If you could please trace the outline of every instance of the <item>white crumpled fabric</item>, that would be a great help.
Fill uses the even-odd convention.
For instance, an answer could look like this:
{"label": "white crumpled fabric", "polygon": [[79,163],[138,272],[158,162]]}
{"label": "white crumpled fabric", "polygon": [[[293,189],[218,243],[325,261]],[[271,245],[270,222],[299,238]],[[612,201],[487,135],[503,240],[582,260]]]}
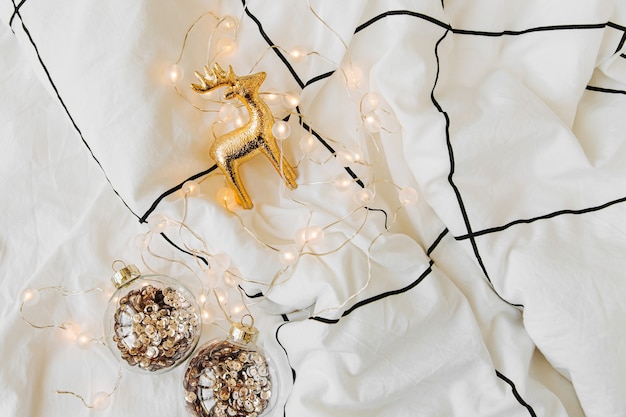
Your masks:
{"label": "white crumpled fabric", "polygon": [[[156,215],[180,220],[184,209],[180,186],[191,177],[200,182],[200,194],[188,197],[185,223],[204,240],[210,253],[227,255],[232,269],[252,282],[242,283],[264,347],[280,380],[271,416],[482,416],[616,417],[626,415],[626,279],[626,145],[626,8],[618,1],[499,2],[490,0],[454,1],[231,1],[39,2],[0,2],[0,110],[2,218],[0,225],[1,280],[0,414],[4,416],[184,416],[183,365],[166,374],[148,376],[126,371],[106,410],[86,409],[79,399],[56,391],[73,391],[90,403],[97,392],[110,392],[116,383],[117,363],[103,345],[81,350],[62,329],[33,329],[19,317],[20,293],[26,288],[60,286],[72,290],[110,287],[111,263],[117,259],[142,265],[138,243]],[[196,110],[207,102],[193,95],[188,85],[207,62],[207,42],[216,18],[230,15],[240,22],[235,53],[219,60],[239,74],[266,71],[263,91],[298,92],[303,128],[296,113],[289,118],[292,134],[281,145],[287,159],[297,165],[299,189],[288,191],[265,158],[259,157],[243,165],[242,175],[256,207],[231,214],[214,198],[225,182],[208,155],[216,113]],[[53,291],[42,291],[42,301],[23,310],[36,324],[72,321],[82,330],[98,335],[107,298],[97,292],[64,297]],[[283,268],[276,251],[292,244],[296,232],[308,224],[326,228],[324,241],[313,250],[326,256],[304,255],[269,289],[268,285]],[[151,241],[154,254],[196,264],[183,250],[191,237],[172,226]],[[332,184],[337,176],[348,173],[335,153],[359,150],[365,162],[347,164],[358,180],[341,192]],[[383,129],[372,134],[365,131],[359,110],[375,92]],[[163,73],[178,59],[185,34],[194,21],[209,11],[191,31],[179,64],[186,71],[177,93]],[[197,293],[199,284],[180,265],[151,257],[151,265],[186,282]],[[310,160],[298,143],[310,128],[325,140]],[[376,192],[368,207],[358,209],[352,195],[364,186]],[[413,188],[419,192],[418,204],[401,207],[397,188]],[[225,335],[216,326],[205,325],[201,343]],[[287,53],[297,47],[312,53],[297,61]]]}

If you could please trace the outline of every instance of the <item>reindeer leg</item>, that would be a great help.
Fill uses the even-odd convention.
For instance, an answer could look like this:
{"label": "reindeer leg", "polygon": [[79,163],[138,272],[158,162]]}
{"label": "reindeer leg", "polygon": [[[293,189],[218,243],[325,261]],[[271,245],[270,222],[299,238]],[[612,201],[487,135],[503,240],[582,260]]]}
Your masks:
{"label": "reindeer leg", "polygon": [[253,204],[241,180],[239,173],[239,163],[235,160],[228,160],[223,164],[219,164],[225,174],[228,181],[235,194],[236,202],[245,209],[252,209]]}
{"label": "reindeer leg", "polygon": [[284,157],[281,156],[280,151],[276,143],[272,139],[272,143],[268,140],[262,140],[261,150],[268,158],[276,170],[283,178],[287,186],[291,189],[296,189],[297,185],[296,180],[297,176],[294,170]]}

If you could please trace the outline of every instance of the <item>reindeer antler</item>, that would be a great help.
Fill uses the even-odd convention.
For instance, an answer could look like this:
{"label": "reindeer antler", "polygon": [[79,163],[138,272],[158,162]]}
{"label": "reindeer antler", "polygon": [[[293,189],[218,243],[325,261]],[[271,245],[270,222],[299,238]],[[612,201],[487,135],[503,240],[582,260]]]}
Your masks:
{"label": "reindeer antler", "polygon": [[196,84],[191,84],[191,88],[196,92],[203,93],[225,85],[233,85],[236,81],[236,76],[231,66],[230,65],[228,73],[221,68],[218,63],[215,63],[213,69],[209,70],[208,66],[204,66],[204,74],[201,74],[196,70],[195,75],[201,83],[200,85]]}

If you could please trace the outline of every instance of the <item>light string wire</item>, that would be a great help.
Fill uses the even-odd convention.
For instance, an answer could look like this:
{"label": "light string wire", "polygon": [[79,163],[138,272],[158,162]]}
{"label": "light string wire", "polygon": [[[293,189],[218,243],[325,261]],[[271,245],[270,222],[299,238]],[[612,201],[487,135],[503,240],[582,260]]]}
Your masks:
{"label": "light string wire", "polygon": [[[231,276],[236,277],[241,283],[251,283],[267,287],[263,295],[267,296],[275,287],[288,281],[296,269],[301,256],[324,257],[338,252],[361,233],[367,222],[370,208],[369,201],[365,201],[342,217],[322,227],[321,231],[327,231],[336,225],[343,224],[361,210],[366,209],[362,220],[354,229],[352,234],[336,247],[322,252],[315,252],[308,247],[310,243],[306,240],[299,245],[297,258],[293,264],[284,266],[276,272],[269,283],[245,278],[237,272],[230,272]],[[344,85],[363,123],[374,111],[379,110],[391,118],[395,117],[389,109],[376,107],[366,109],[371,92],[349,87],[359,87],[358,82],[355,86],[347,72],[355,73],[349,45],[341,37],[313,8],[308,0],[306,2],[312,15],[324,25],[342,44],[348,64],[348,70],[316,51],[301,53],[304,57],[317,56],[339,69],[344,79]],[[183,214],[181,221],[172,220],[172,224],[178,225],[182,246],[197,260],[200,256],[210,258],[212,257],[202,236],[194,231],[186,224],[187,208],[189,193],[185,192]],[[372,239],[366,252],[367,256],[368,272],[365,285],[336,307],[323,309],[323,312],[341,309],[365,290],[371,281],[371,251],[374,244],[384,232],[388,231],[394,224],[398,213],[404,204],[400,204],[393,212],[390,224],[385,223],[385,230]],[[235,216],[243,230],[258,243],[275,252],[282,251],[278,246],[261,238],[250,228],[235,206],[230,204],[227,192],[220,202],[229,213]],[[366,184],[360,183],[362,188],[372,187],[371,192],[375,195],[377,182],[389,183],[399,190],[403,188],[388,179],[375,180],[373,164],[364,160],[360,155],[352,163],[367,168],[369,179]],[[340,141],[323,134],[323,140],[342,150],[330,153],[324,161],[307,160],[316,164],[323,165],[334,157],[338,158],[340,152],[350,152],[348,148]],[[297,108],[275,116],[287,121],[292,116],[297,116],[303,129],[306,125],[311,126],[311,120]],[[278,50],[293,57],[293,55],[280,45],[272,44],[263,51],[250,69],[249,74],[260,65],[270,50]],[[283,193],[291,202],[307,209],[309,213],[306,223],[306,227],[310,226],[313,216],[313,210],[306,202],[296,199],[287,192],[282,184]],[[205,250],[199,251],[187,245],[182,235],[181,230],[189,232],[202,246]],[[217,59],[223,51],[210,52],[211,41],[217,29],[213,29],[209,38],[207,55],[209,64]],[[179,56],[178,63],[183,55],[187,38],[192,29],[202,18],[198,18],[187,31]],[[298,186],[324,185],[332,184],[333,180],[301,183]],[[375,155],[380,154],[380,148],[376,141],[376,135],[372,131],[368,132],[376,151]],[[218,305],[227,319],[233,321],[213,290]],[[391,134],[398,133],[400,129],[388,129],[384,126],[376,126],[380,130]],[[278,96],[285,97],[285,93],[278,93],[271,91],[259,93],[268,96]],[[297,168],[308,159],[304,152],[296,164]],[[212,124],[213,137],[217,137],[215,129],[220,120]],[[363,176],[351,178],[350,183],[359,182]],[[244,106],[235,99],[235,108],[239,110]],[[354,91],[362,95],[357,101],[353,95]],[[243,301],[244,291],[237,286]],[[149,252],[153,256],[166,259],[153,252]],[[358,130],[365,126],[361,125],[357,130],[355,138],[359,136]],[[210,176],[206,176],[198,181],[199,184]],[[236,27],[238,33],[241,23],[237,22]],[[195,107],[185,96],[181,94],[183,98]],[[205,269],[200,262],[196,262],[200,268]],[[221,99],[212,101],[221,104]],[[312,133],[312,128],[303,130]],[[249,313],[247,303],[243,303]],[[244,1],[244,9],[248,5]],[[179,92],[177,85],[174,89]],[[218,16],[212,16],[219,20]]]}

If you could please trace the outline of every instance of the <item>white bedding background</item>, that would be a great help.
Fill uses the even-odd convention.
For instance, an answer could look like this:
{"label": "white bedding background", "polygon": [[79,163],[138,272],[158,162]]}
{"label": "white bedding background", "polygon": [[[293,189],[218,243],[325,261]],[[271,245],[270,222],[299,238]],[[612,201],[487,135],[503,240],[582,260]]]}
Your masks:
{"label": "white bedding background", "polygon": [[[142,239],[160,215],[180,222],[186,205],[180,187],[190,178],[199,183],[199,192],[187,198],[185,224],[200,236],[215,259],[227,257],[232,271],[252,282],[240,282],[261,333],[260,340],[281,380],[273,416],[467,416],[626,417],[626,82],[626,6],[619,1],[310,1],[113,1],[103,2],[7,0],[0,3],[1,262],[0,416],[185,416],[181,367],[161,375],[141,375],[125,370],[107,409],[86,409],[78,398],[55,391],[73,391],[90,403],[97,392],[111,392],[116,383],[117,364],[105,347],[78,348],[69,330],[33,328],[19,318],[20,293],[25,289],[58,286],[79,292],[97,287],[110,291],[111,264],[117,258],[147,269],[142,260]],[[246,163],[242,175],[256,207],[231,214],[214,197],[225,183],[208,154],[217,113],[196,110],[212,103],[194,96],[188,85],[207,60],[207,44],[217,18],[232,15],[238,22],[236,52],[217,58],[240,74],[267,71],[262,91],[300,93],[300,106],[288,119],[292,133],[281,145],[287,159],[297,165],[299,189],[289,192],[263,156]],[[107,296],[94,292],[64,297],[53,290],[43,290],[42,301],[23,310],[37,324],[73,323],[73,330],[99,336]],[[202,243],[171,224],[152,239],[144,258],[151,268],[178,278],[199,293],[199,284],[180,263],[203,269],[185,249]],[[277,251],[291,245],[297,231],[310,224],[325,228],[325,239],[284,272]],[[375,92],[379,99],[382,130],[372,133],[365,129],[360,112]],[[178,93],[163,74],[178,58],[188,28],[203,15],[190,32],[179,65],[186,71]],[[418,189],[419,203],[403,207],[398,200],[398,188]],[[299,144],[309,129],[317,135],[317,150],[307,157]],[[365,187],[376,194],[360,209],[353,196]],[[218,327],[206,323],[201,342],[224,335]],[[355,178],[346,191],[336,189],[335,178],[352,174]],[[288,53],[296,47],[310,54],[298,60]],[[278,118],[287,114],[279,103],[272,106]],[[344,159],[358,150],[362,161]],[[268,287],[278,272],[280,284]]]}

